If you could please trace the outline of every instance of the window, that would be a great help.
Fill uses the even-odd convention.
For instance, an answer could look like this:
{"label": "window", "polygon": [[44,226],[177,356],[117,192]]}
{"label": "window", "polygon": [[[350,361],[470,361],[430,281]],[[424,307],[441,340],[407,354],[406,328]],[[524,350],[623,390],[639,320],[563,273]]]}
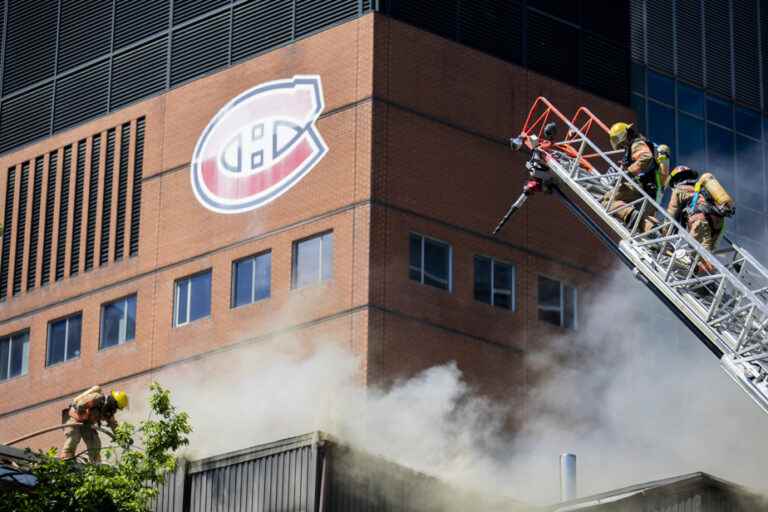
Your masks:
{"label": "window", "polygon": [[705,133],[704,122],[698,119],[678,112],[679,142],[678,154],[680,163],[695,169],[701,170],[706,168]]}
{"label": "window", "polygon": [[79,357],[80,353],[81,339],[82,314],[78,313],[69,317],[48,323],[48,337],[46,366],[48,366],[68,360]]}
{"label": "window", "polygon": [[333,232],[329,232],[310,238],[294,242],[293,253],[292,287],[299,288],[331,279],[333,266]]}
{"label": "window", "polygon": [[669,105],[674,105],[674,82],[672,79],[648,70],[648,96]]}
{"label": "window", "polygon": [[[736,145],[736,175],[737,193],[739,201],[738,208],[745,206],[761,212],[765,210],[764,177],[761,144],[741,135],[736,135],[735,139]],[[733,190],[728,191],[733,195]]]}
{"label": "window", "polygon": [[515,310],[515,295],[514,291],[515,277],[515,267],[510,264],[500,262],[492,258],[476,256],[474,260],[475,275],[474,292],[475,300],[509,310]]}
{"label": "window", "polygon": [[704,117],[705,102],[703,92],[693,87],[688,86],[678,82],[677,94],[678,104],[678,109],[702,118]]}
{"label": "window", "polygon": [[249,257],[235,262],[233,266],[232,305],[235,307],[252,303],[270,297],[271,287],[271,252],[267,252],[261,254]]}
{"label": "window", "polygon": [[447,243],[415,234],[410,234],[410,256],[409,275],[410,279],[439,288],[447,290],[451,290],[451,247]]}
{"label": "window", "polygon": [[645,92],[645,69],[642,65],[632,62],[631,73],[631,77],[632,91],[637,93],[644,94]]}
{"label": "window", "polygon": [[101,331],[100,348],[105,348],[121,344],[134,339],[135,335],[136,309],[136,295],[132,295],[109,303],[102,305],[101,318]]}
{"label": "window", "polygon": [[174,326],[180,326],[210,315],[211,307],[211,271],[210,270],[188,277],[176,281],[175,299],[174,322]]}
{"label": "window", "polygon": [[6,336],[0,337],[0,381],[27,374],[28,369],[29,351],[29,331],[23,331]]}
{"label": "window", "polygon": [[733,126],[733,113],[732,106],[730,103],[711,97],[707,97],[706,103],[707,105],[707,110],[708,120],[730,128]]}
{"label": "window", "polygon": [[707,128],[708,170],[712,172],[728,191],[733,195],[735,191],[734,184],[734,133],[712,124],[708,124]]}
{"label": "window", "polygon": [[649,132],[648,134],[652,141],[658,144],[669,144],[672,148],[672,152],[671,159],[675,160],[674,133],[674,111],[671,109],[653,101],[648,101],[648,116]]}
{"label": "window", "polygon": [[559,281],[540,276],[538,278],[538,319],[564,328],[576,329],[577,325],[577,292],[576,288],[563,283]]}
{"label": "window", "polygon": [[736,130],[749,136],[756,139],[761,139],[761,122],[760,115],[757,113],[745,108],[737,107],[735,110],[735,124]]}

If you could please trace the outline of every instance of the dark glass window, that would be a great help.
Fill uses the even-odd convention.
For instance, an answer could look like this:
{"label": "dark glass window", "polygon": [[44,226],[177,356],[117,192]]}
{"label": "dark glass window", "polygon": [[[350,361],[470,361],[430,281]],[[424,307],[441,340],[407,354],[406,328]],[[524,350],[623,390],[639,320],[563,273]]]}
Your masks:
{"label": "dark glass window", "polygon": [[236,307],[256,302],[270,297],[271,289],[271,252],[267,252],[237,261],[234,264],[233,283],[233,307]]}
{"label": "dark glass window", "polygon": [[642,133],[647,133],[645,106],[645,98],[636,94],[631,94],[631,107],[635,112],[637,116],[637,122],[636,126],[638,131]]}
{"label": "dark glass window", "polygon": [[746,137],[737,134],[736,139],[736,173],[737,193],[739,200],[737,207],[745,206],[761,212],[765,212],[764,179],[761,144]]}
{"label": "dark glass window", "polygon": [[176,282],[175,305],[174,326],[180,326],[210,315],[211,309],[211,283],[212,275],[210,270],[201,273],[181,279]]}
{"label": "dark glass window", "polygon": [[538,278],[538,316],[539,320],[562,327],[573,329],[577,328],[577,289],[559,281],[540,276]]}
{"label": "dark glass window", "polygon": [[645,92],[645,69],[643,66],[633,62],[631,69],[631,77],[632,91],[637,93],[644,94]]}
{"label": "dark glass window", "polygon": [[726,188],[733,193],[734,187],[734,137],[733,132],[708,123],[707,130],[708,170],[713,173]]}
{"label": "dark glass window", "polygon": [[6,336],[0,337],[0,381],[26,374],[28,370],[29,352],[29,331],[23,331]]}
{"label": "dark glass window", "polygon": [[416,281],[450,291],[451,259],[451,247],[447,243],[415,234],[410,234],[410,254],[409,277]]}
{"label": "dark glass window", "polygon": [[328,232],[311,238],[295,242],[293,246],[293,279],[292,284],[293,288],[299,288],[331,279],[333,266],[333,232]]}
{"label": "dark glass window", "polygon": [[49,322],[48,331],[47,357],[46,364],[48,366],[78,357],[80,356],[81,334],[82,314],[77,314],[60,320]]}
{"label": "dark glass window", "polygon": [[756,139],[761,139],[761,116],[757,113],[751,110],[739,107],[735,108],[735,127],[737,131]]}
{"label": "dark glass window", "polygon": [[658,144],[667,144],[671,146],[673,160],[675,151],[674,142],[674,113],[673,109],[664,106],[652,101],[648,101],[648,114],[649,130],[648,135],[652,141]]}
{"label": "dark glass window", "polygon": [[674,105],[674,90],[675,85],[674,80],[665,76],[656,73],[652,71],[648,71],[648,96],[654,99],[669,105]]}
{"label": "dark glass window", "polygon": [[136,318],[136,295],[133,295],[102,305],[101,318],[101,331],[100,348],[105,348],[131,341],[135,338]]}
{"label": "dark glass window", "polygon": [[475,273],[474,296],[476,300],[502,308],[515,310],[515,268],[512,264],[503,263],[489,257],[476,256],[474,260]]}
{"label": "dark glass window", "polygon": [[[750,209],[742,206],[741,208],[737,207],[737,214],[730,220],[726,221],[729,229],[733,228],[736,232],[753,240],[761,241],[765,239],[766,233],[766,219],[765,214]],[[754,253],[759,255],[759,252]]]}
{"label": "dark glass window", "polygon": [[677,89],[678,109],[703,118],[705,114],[705,96],[703,92],[693,87],[678,82]]}
{"label": "dark glass window", "polygon": [[708,121],[717,123],[724,126],[731,128],[733,127],[733,111],[732,106],[730,103],[711,97],[707,97],[706,103],[707,105],[707,117]]}
{"label": "dark glass window", "polygon": [[706,157],[705,134],[704,121],[681,113],[678,113],[678,163],[696,169],[701,170],[706,167]]}

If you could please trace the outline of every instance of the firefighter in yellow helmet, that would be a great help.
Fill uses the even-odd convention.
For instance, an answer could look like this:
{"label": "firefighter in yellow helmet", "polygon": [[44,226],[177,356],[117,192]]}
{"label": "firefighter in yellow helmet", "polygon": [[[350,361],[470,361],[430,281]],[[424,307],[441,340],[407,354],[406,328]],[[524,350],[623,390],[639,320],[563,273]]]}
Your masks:
{"label": "firefighter in yellow helmet", "polygon": [[[705,173],[700,176],[698,172],[685,166],[677,166],[671,171],[668,184],[672,191],[667,212],[688,230],[693,237],[708,251],[713,251],[725,227],[725,217],[732,216],[735,212],[735,207],[733,199],[711,173]],[[714,269],[710,262],[702,259],[699,264],[699,270],[712,273]]]}
{"label": "firefighter in yellow helmet", "polygon": [[128,405],[128,395],[123,391],[114,390],[108,395],[103,395],[100,385],[95,385],[73,399],[68,411],[69,419],[66,425],[72,425],[65,430],[66,440],[59,457],[65,459],[72,459],[76,454],[76,449],[81,439],[85,442],[89,460],[93,463],[100,462],[101,441],[95,428],[100,426],[103,421],[113,430],[118,426],[115,416],[118,410],[126,409]]}
{"label": "firefighter in yellow helmet", "polygon": [[[621,163],[622,168],[629,174],[634,177],[638,184],[652,199],[656,200],[661,189],[659,167],[655,145],[634,130],[633,125],[623,122],[617,122],[612,125],[609,132],[610,143],[613,149],[624,151]],[[641,231],[647,231],[653,228],[654,223],[647,211],[643,213],[643,218],[638,220],[639,210],[634,206],[621,207],[641,198],[641,194],[634,188],[623,182],[616,191],[611,203],[607,204],[611,195],[610,191],[603,197],[603,202],[609,210],[619,209],[612,214],[617,217],[630,227],[639,222]]]}

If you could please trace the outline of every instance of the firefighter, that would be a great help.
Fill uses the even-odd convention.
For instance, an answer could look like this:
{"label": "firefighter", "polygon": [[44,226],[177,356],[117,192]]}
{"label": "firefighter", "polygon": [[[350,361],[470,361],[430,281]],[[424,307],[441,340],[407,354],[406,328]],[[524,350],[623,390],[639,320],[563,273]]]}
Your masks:
{"label": "firefighter", "polygon": [[69,408],[68,412],[69,418],[66,424],[75,426],[67,428],[65,432],[66,440],[59,457],[63,459],[70,459],[75,456],[77,446],[81,439],[85,442],[89,460],[93,463],[100,462],[101,441],[95,427],[99,427],[103,420],[113,431],[117,426],[115,415],[117,411],[125,409],[128,405],[128,395],[123,391],[114,390],[108,395],[103,394],[99,385],[90,388],[75,398]]}
{"label": "firefighter", "polygon": [[657,174],[658,175],[657,184],[658,189],[656,199],[659,203],[663,194],[663,188],[668,183],[670,168],[670,154],[671,150],[669,146],[665,144],[660,144],[657,149],[657,155],[656,160],[658,169]]}
{"label": "firefighter", "polygon": [[[668,214],[684,226],[695,239],[708,251],[713,251],[725,228],[725,217],[731,217],[735,212],[735,207],[733,199],[711,173],[705,173],[700,176],[698,172],[685,166],[677,166],[671,171],[668,185],[672,190],[670,201],[667,210]],[[702,259],[699,264],[699,270],[711,273],[715,270],[711,263]]]}
{"label": "firefighter", "polygon": [[[654,145],[634,130],[632,125],[622,122],[618,122],[611,126],[609,133],[611,146],[615,150],[625,150],[621,163],[622,169],[634,177],[638,184],[654,201],[660,188],[659,166]],[[606,206],[610,211],[643,197],[634,187],[622,182],[615,194],[611,203]],[[620,219],[628,226],[633,226],[640,212],[634,205],[614,211],[613,215]],[[653,227],[654,223],[650,216],[650,212],[646,210],[640,220],[640,227],[643,232],[648,231]],[[603,204],[607,203],[611,194],[610,190],[603,198]]]}

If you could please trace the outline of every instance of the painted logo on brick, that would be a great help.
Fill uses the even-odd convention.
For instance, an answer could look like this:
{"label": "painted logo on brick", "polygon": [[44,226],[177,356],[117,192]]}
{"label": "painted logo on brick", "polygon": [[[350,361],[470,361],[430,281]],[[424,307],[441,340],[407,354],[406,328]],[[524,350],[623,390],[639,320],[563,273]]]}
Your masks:
{"label": "painted logo on brick", "polygon": [[328,149],[315,124],[324,107],[321,79],[318,75],[298,75],[290,79],[272,81],[258,85],[242,93],[225,105],[211,120],[201,135],[194,150],[191,167],[191,184],[196,197],[203,206],[219,213],[240,213],[261,207],[276,199],[300,181],[327,153]]}

